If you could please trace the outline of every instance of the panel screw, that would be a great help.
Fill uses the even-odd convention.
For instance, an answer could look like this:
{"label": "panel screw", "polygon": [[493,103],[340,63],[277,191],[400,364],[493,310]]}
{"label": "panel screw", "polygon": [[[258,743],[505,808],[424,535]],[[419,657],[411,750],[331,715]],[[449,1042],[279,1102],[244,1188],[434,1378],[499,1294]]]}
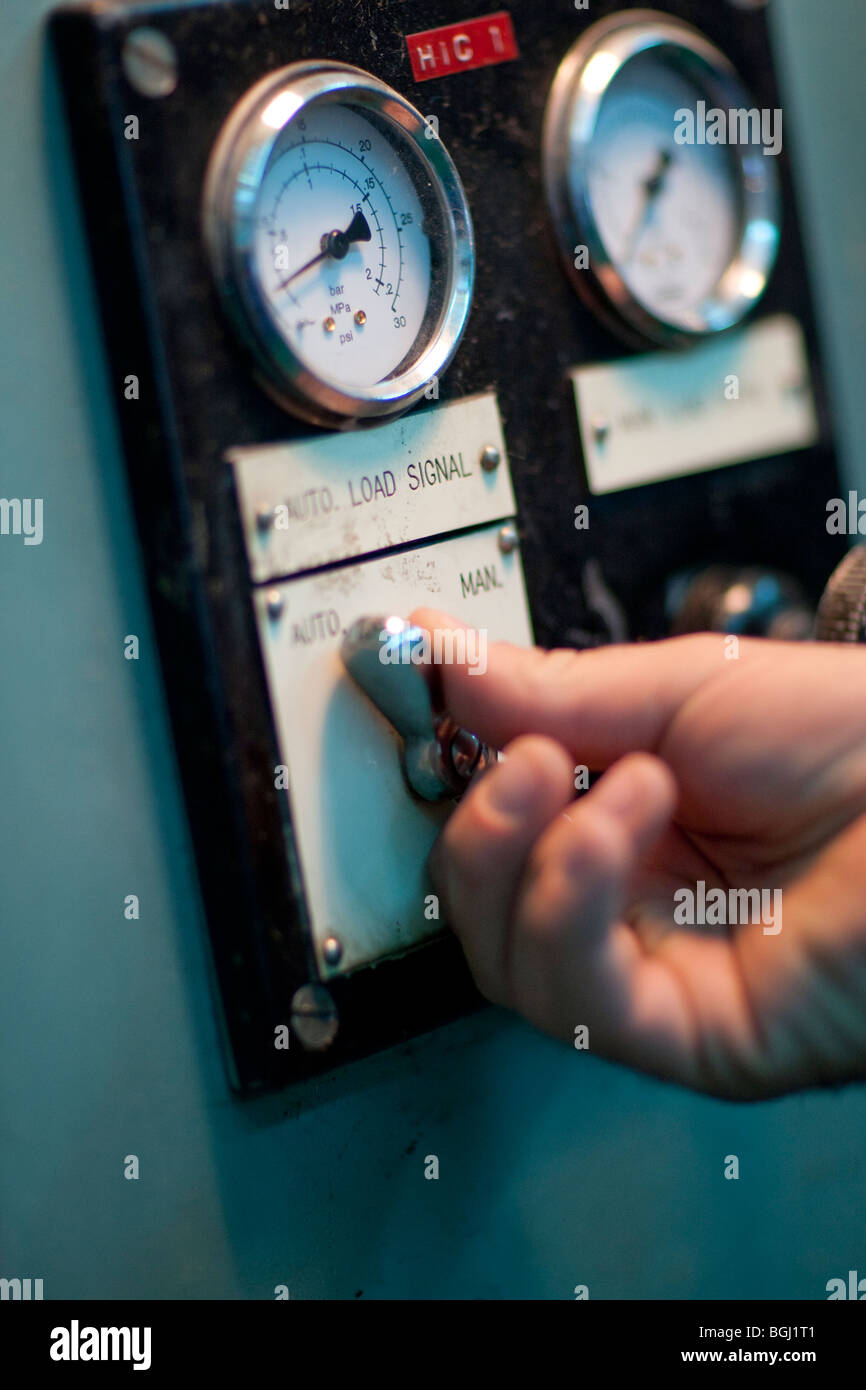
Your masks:
{"label": "panel screw", "polygon": [[256,525],[259,531],[264,532],[268,531],[274,523],[274,514],[273,509],[267,506],[261,506],[256,513]]}
{"label": "panel screw", "polygon": [[507,523],[500,528],[498,535],[498,545],[501,553],[508,554],[514,551],[518,545],[518,537],[516,527],[511,523]]}
{"label": "panel screw", "polygon": [[367,315],[363,309],[359,309],[354,316],[355,323],[359,326],[364,326],[367,321]]}
{"label": "panel screw", "polygon": [[338,965],[342,957],[343,951],[342,944],[339,939],[334,936],[330,936],[323,942],[323,958],[328,965],[334,967]]}
{"label": "panel screw", "polygon": [[609,422],[603,419],[599,419],[592,422],[592,431],[596,444],[600,446],[605,443],[609,434],[610,428]]}
{"label": "panel screw", "polygon": [[167,96],[175,90],[178,80],[178,58],[175,48],[166,35],[159,30],[149,27],[134,28],[127,36],[122,47],[121,60],[124,73],[131,86],[142,95],[155,98]]}
{"label": "panel screw", "polygon": [[499,449],[494,445],[486,445],[482,451],[480,457],[480,463],[483,470],[487,472],[492,472],[498,467],[501,461],[501,454]]}
{"label": "panel screw", "polygon": [[334,318],[328,315],[323,322],[323,327],[326,333],[330,334],[334,332],[336,328],[336,322]]}
{"label": "panel screw", "polygon": [[283,597],[279,589],[272,589],[268,591],[266,599],[266,604],[268,616],[273,620],[279,618],[282,613],[284,605]]}
{"label": "panel screw", "polygon": [[304,1048],[311,1051],[324,1051],[333,1041],[337,1034],[339,1022],[336,1007],[329,991],[319,984],[305,984],[294,993],[291,1006],[291,1021],[292,1029]]}

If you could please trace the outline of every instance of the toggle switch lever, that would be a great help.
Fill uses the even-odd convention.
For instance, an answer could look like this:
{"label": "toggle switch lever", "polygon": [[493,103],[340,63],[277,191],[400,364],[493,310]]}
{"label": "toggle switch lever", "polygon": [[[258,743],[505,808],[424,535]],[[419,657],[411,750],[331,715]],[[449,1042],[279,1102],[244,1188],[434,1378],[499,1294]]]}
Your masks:
{"label": "toggle switch lever", "polygon": [[434,704],[434,682],[427,677],[423,667],[430,664],[425,631],[400,618],[364,617],[353,623],[344,636],[340,654],[347,671],[404,740],[404,769],[411,789],[424,800],[433,801],[461,796],[472,778],[498,759],[499,754],[480,741],[475,735],[459,726],[447,713],[437,711]]}

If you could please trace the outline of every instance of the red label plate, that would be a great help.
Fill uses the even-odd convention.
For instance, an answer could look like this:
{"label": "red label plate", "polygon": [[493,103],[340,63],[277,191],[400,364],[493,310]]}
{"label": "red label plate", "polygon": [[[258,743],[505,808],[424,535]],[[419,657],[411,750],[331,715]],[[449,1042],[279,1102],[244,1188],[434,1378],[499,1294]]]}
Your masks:
{"label": "red label plate", "polygon": [[510,13],[499,12],[479,18],[405,36],[414,78],[417,82],[517,59],[519,55]]}

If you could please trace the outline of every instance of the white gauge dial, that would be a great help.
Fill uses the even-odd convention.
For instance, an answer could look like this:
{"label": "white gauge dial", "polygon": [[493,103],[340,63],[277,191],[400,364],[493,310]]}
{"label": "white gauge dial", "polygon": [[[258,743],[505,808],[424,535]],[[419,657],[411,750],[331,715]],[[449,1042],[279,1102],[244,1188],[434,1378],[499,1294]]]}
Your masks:
{"label": "white gauge dial", "polygon": [[[693,29],[667,17],[642,13],[605,21],[590,29],[563,62],[551,95],[545,127],[545,160],[548,194],[563,254],[578,289],[626,335],[675,345],[737,323],[761,296],[774,260],[778,237],[778,194],[773,158],[754,146],[677,140],[683,113],[754,106],[725,58]],[[586,262],[576,254],[581,244],[586,247]]]}
{"label": "white gauge dial", "polygon": [[451,161],[418,112],[384,84],[346,65],[296,64],[257,85],[227,122],[211,161],[205,195],[206,234],[217,278],[234,325],[253,352],[265,386],[291,409],[320,423],[344,424],[405,409],[446,366],[456,348],[469,308],[474,266],[471,226],[462,188]]}
{"label": "white gauge dial", "polygon": [[273,313],[301,360],[325,378],[353,386],[372,386],[396,370],[417,338],[427,313],[431,287],[431,252],[422,205],[410,174],[387,139],[360,112],[344,105],[314,106],[286,127],[277,143],[258,196],[255,266]]}
{"label": "white gauge dial", "polygon": [[739,241],[740,215],[736,167],[727,146],[676,145],[671,112],[695,108],[701,90],[650,55],[642,54],[626,65],[614,80],[602,104],[587,166],[579,176],[575,163],[569,175],[573,198],[579,196],[578,184],[584,176],[599,233],[611,262],[617,265],[627,286],[649,310],[687,328],[700,305],[711,295],[735,255]]}

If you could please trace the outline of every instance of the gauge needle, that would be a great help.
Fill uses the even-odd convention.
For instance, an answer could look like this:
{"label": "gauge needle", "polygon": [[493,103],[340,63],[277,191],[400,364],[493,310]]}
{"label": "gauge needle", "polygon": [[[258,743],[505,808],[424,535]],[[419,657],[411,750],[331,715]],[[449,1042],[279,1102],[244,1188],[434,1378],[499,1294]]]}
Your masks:
{"label": "gauge needle", "polygon": [[299,276],[318,263],[326,259],[343,260],[354,242],[370,242],[372,234],[368,223],[362,212],[357,211],[345,232],[338,229],[324,233],[320,240],[320,252],[291,274],[278,286],[279,290],[285,289]]}
{"label": "gauge needle", "polygon": [[673,155],[668,150],[661,150],[659,155],[655,170],[642,184],[643,199],[638,218],[626,245],[624,260],[629,261],[634,253],[639,236],[647,222],[652,208],[665,185],[668,172],[673,160]]}

